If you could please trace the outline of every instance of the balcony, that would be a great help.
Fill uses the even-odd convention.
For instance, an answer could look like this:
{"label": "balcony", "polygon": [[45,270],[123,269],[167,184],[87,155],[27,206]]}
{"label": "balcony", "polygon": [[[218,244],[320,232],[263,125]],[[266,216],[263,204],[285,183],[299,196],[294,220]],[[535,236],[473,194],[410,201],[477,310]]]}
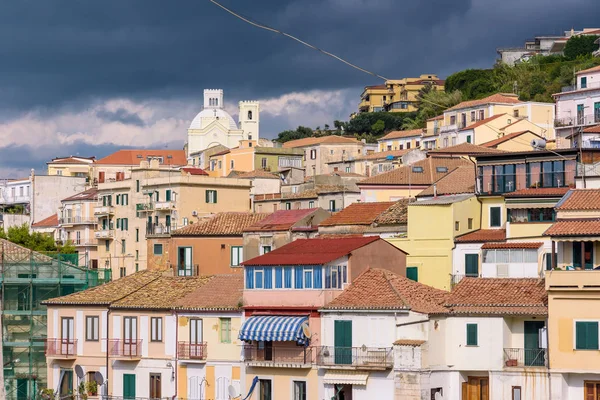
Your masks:
{"label": "balcony", "polygon": [[317,356],[317,364],[322,367],[348,368],[359,369],[368,369],[381,370],[388,369],[393,367],[393,357],[392,348],[379,347],[375,348],[367,347],[345,347],[323,346],[319,348]]}
{"label": "balcony", "polygon": [[97,220],[94,218],[88,217],[74,216],[76,217],[71,217],[61,218],[59,221],[60,225],[68,225],[87,224],[92,225],[97,223]]}
{"label": "balcony", "polygon": [[594,125],[600,123],[600,113],[595,113],[597,114],[592,114],[576,116],[555,119],[554,124],[555,128],[574,127],[581,127],[585,126]]}
{"label": "balcony", "polygon": [[109,356],[113,358],[117,358],[125,360],[138,360],[141,358],[142,348],[142,340],[134,340],[112,339],[107,339]]}
{"label": "balcony", "polygon": [[169,236],[173,231],[177,230],[176,225],[150,224],[152,225],[147,225],[146,230],[146,235],[149,236]]}
{"label": "balcony", "polygon": [[94,215],[98,216],[107,215],[113,215],[114,213],[114,207],[109,205],[105,206],[101,205],[102,206],[95,206],[94,209]]}
{"label": "balcony", "polygon": [[152,212],[154,209],[154,204],[152,203],[140,203],[136,204],[136,211],[139,212]]}
{"label": "balcony", "polygon": [[244,360],[247,366],[266,367],[289,368],[310,368],[313,361],[313,347],[289,346],[282,347],[278,346],[259,348],[256,346],[244,346]]}
{"label": "balcony", "polygon": [[154,209],[158,211],[167,211],[174,210],[176,207],[175,202],[171,201],[159,201],[154,203]]}
{"label": "balcony", "polygon": [[450,125],[441,126],[439,131],[442,135],[444,133],[457,132],[459,128],[457,124],[454,124]]}
{"label": "balcony", "polygon": [[596,83],[595,82],[593,83],[587,83],[584,88],[580,85],[575,85],[565,86],[561,88],[561,93],[570,92],[581,90],[600,89],[600,82]]}
{"label": "balcony", "polygon": [[110,239],[114,238],[115,231],[113,230],[115,229],[110,229],[106,228],[108,229],[103,229],[97,230],[94,234],[96,239]]}
{"label": "balcony", "polygon": [[77,339],[46,339],[45,346],[45,351],[46,357],[50,358],[69,359],[73,359],[77,357]]}
{"label": "balcony", "polygon": [[547,367],[546,353],[546,349],[534,349],[512,348],[504,348],[504,363],[505,367]]}
{"label": "balcony", "polygon": [[177,351],[177,356],[180,360],[205,361],[207,357],[207,342],[198,343],[182,342],[178,342]]}
{"label": "balcony", "polygon": [[75,240],[74,245],[76,247],[91,247],[98,246],[98,241],[95,239],[78,239],[80,240]]}

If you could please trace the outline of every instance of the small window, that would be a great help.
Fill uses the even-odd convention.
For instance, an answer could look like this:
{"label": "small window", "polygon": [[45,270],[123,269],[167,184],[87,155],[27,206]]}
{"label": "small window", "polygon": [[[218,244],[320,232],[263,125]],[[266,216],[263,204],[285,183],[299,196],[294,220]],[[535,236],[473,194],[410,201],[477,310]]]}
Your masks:
{"label": "small window", "polygon": [[154,244],[153,248],[154,247],[153,251],[154,255],[162,255],[163,253],[163,244]]}
{"label": "small window", "polygon": [[262,158],[261,161],[261,167],[262,169],[266,169],[267,167],[267,158]]}
{"label": "small window", "polygon": [[314,201],[310,200],[312,201],[309,201],[308,206],[308,208],[314,208]]}
{"label": "small window", "polygon": [[490,227],[501,227],[501,207],[490,207]]}
{"label": "small window", "polygon": [[219,318],[220,332],[220,342],[223,343],[231,343],[231,318]]}
{"label": "small window", "polygon": [[390,145],[387,146],[387,151],[391,151],[392,150],[392,146]]}
{"label": "small window", "polygon": [[217,203],[217,191],[215,190],[206,190],[205,195],[206,204],[207,203],[211,203],[213,204]]}
{"label": "small window", "polygon": [[99,339],[99,317],[97,316],[87,316],[86,319],[86,341],[98,341]]}
{"label": "small window", "polygon": [[404,146],[403,148],[403,144],[399,144],[399,145],[398,149],[401,150],[403,150]]}
{"label": "small window", "polygon": [[273,400],[272,387],[272,381],[269,379],[259,379],[259,395],[258,400]]}
{"label": "small window", "polygon": [[460,231],[460,223],[459,221],[455,221],[455,231],[458,231],[456,232]]}
{"label": "small window", "polygon": [[248,111],[247,115],[247,119],[250,120],[252,120],[253,119],[253,115],[252,111]]}
{"label": "small window", "polygon": [[233,169],[234,169],[234,160],[231,160],[230,163],[230,168]]}
{"label": "small window", "polygon": [[312,289],[313,275],[313,271],[312,267],[311,267],[304,270],[304,288],[310,289],[311,287]]}
{"label": "small window", "polygon": [[122,254],[126,254],[126,240],[124,239],[121,240]]}
{"label": "small window", "polygon": [[110,252],[110,242],[111,241],[107,240],[105,242],[105,250],[106,252]]}
{"label": "small window", "polygon": [[126,276],[126,268],[124,267],[120,267],[120,276],[121,278]]}
{"label": "small window", "polygon": [[330,151],[330,155],[333,155],[334,154],[334,150],[332,148]]}
{"label": "small window", "polygon": [[521,394],[521,387],[519,386],[513,386],[512,389],[512,400],[520,400],[522,399]]}
{"label": "small window", "polygon": [[466,141],[468,142],[466,143],[471,143],[471,135],[467,135]]}
{"label": "small window", "polygon": [[310,149],[310,158],[314,160],[315,158],[316,160],[316,149],[312,149],[311,151]]}
{"label": "small window", "polygon": [[415,173],[423,173],[423,167],[419,166],[413,166],[412,168],[412,172]]}
{"label": "small window", "polygon": [[473,229],[473,218],[468,218],[468,228],[469,230]]}
{"label": "small window", "polygon": [[162,396],[162,391],[161,374],[154,373],[150,373],[150,398],[153,399],[160,399]]}
{"label": "small window", "polygon": [[475,121],[476,119],[476,113],[475,111],[471,111],[470,116],[471,121]]}
{"label": "small window", "polygon": [[243,261],[243,247],[241,246],[231,246],[231,266],[239,266]]}
{"label": "small window", "polygon": [[293,384],[293,400],[305,400],[307,399],[306,388],[306,382],[304,381],[294,381]]}
{"label": "small window", "polygon": [[436,167],[436,172],[441,173],[446,173],[448,172],[448,168],[446,167]]}
{"label": "small window", "polygon": [[416,282],[418,282],[418,267],[407,267],[406,270],[406,276],[407,278]]}
{"label": "small window", "polygon": [[431,399],[434,400],[436,399],[436,394],[438,393],[440,394],[440,398],[443,398],[441,397],[443,394],[443,388],[431,388],[430,395],[431,393]]}
{"label": "small window", "polygon": [[519,116],[519,110],[517,109],[516,108],[513,112],[513,116],[518,118]]}
{"label": "small window", "polygon": [[329,203],[329,211],[336,211],[336,204],[335,200],[330,200]]}
{"label": "small window", "polygon": [[575,349],[580,350],[599,350],[599,336],[598,325],[599,325],[597,321],[576,321],[575,326],[576,333]]}
{"label": "small window", "polygon": [[483,120],[484,118],[484,110],[479,110],[479,120]]}
{"label": "small window", "polygon": [[285,205],[285,210],[291,210],[291,202],[286,202]]}
{"label": "small window", "polygon": [[346,174],[347,173],[350,173],[351,171],[351,167],[349,166],[348,165],[345,169]]}
{"label": "small window", "polygon": [[139,261],[139,250],[134,251],[136,252],[135,255],[135,260],[138,261]]}
{"label": "small window", "polygon": [[409,142],[407,143],[406,144],[406,149],[410,149],[411,147],[411,143]]}
{"label": "small window", "polygon": [[162,324],[163,320],[162,317],[152,317],[151,320],[151,341],[154,342],[162,342],[162,337],[163,331]]}
{"label": "small window", "polygon": [[478,344],[478,324],[469,323],[467,324],[466,325],[466,345],[469,346],[477,346]]}
{"label": "small window", "polygon": [[265,254],[271,252],[271,248],[273,247],[270,246],[262,246],[262,254]]}

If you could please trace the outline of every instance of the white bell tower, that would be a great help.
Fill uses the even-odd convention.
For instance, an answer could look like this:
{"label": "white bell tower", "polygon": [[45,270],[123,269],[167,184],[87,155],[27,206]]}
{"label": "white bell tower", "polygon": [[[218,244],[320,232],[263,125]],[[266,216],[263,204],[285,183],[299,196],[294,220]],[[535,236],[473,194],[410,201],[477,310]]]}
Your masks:
{"label": "white bell tower", "polygon": [[204,109],[223,109],[223,89],[204,89]]}
{"label": "white bell tower", "polygon": [[240,129],[243,130],[243,134],[245,139],[258,141],[259,137],[260,106],[258,101],[239,101],[239,121]]}

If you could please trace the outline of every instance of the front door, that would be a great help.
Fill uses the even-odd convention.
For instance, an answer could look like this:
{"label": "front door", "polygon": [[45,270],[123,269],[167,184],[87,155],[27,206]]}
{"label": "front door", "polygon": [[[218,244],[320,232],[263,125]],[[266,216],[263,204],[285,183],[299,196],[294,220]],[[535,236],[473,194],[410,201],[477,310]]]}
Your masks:
{"label": "front door", "polygon": [[465,257],[465,275],[469,277],[478,277],[479,275],[478,271],[479,259],[479,255],[477,254],[466,254]]}
{"label": "front door", "polygon": [[352,364],[352,321],[344,321],[336,320],[334,323],[334,340],[335,364]]}
{"label": "front door", "polygon": [[[489,400],[489,378],[485,377],[469,377],[467,387],[467,400]],[[464,384],[463,389],[464,391]]]}
{"label": "front door", "polygon": [[134,374],[123,374],[123,399],[126,400],[131,400],[135,399],[136,395],[136,375]]}
{"label": "front door", "polygon": [[17,400],[27,400],[28,398],[28,380],[26,379],[17,379]]}
{"label": "front door", "polygon": [[543,321],[524,321],[524,358],[525,366],[544,366],[545,362],[544,357],[544,351],[539,346],[539,332],[545,325]]}
{"label": "front door", "polygon": [[[573,242],[573,266],[582,268],[587,269],[593,269],[593,242]],[[582,250],[583,252],[583,260],[582,258]],[[582,266],[582,261],[584,262]]]}

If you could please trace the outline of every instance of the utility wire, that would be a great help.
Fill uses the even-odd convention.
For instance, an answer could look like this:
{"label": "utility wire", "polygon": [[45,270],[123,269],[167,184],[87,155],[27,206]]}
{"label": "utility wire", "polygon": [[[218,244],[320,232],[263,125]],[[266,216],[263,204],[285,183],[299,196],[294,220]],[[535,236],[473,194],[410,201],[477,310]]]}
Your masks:
{"label": "utility wire", "polygon": [[336,55],[315,46],[287,33],[258,22],[253,21],[248,18],[241,15],[226,7],[214,0],[208,0],[212,3],[245,22],[256,27],[276,33],[285,36],[302,44],[312,49],[316,50],[345,64],[353,68],[381,79],[387,81],[388,79],[380,75],[360,67],[343,59]]}

